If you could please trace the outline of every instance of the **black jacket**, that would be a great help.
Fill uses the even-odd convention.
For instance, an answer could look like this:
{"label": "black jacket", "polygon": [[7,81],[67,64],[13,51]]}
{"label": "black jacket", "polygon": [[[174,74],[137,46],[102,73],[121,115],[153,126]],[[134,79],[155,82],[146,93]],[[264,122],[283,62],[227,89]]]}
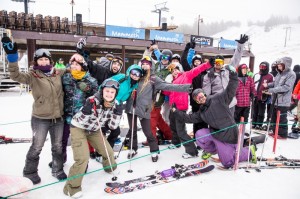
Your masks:
{"label": "black jacket", "polygon": [[237,144],[238,130],[234,118],[230,112],[229,105],[236,93],[236,90],[238,86],[238,78],[236,73],[230,72],[229,79],[230,77],[229,83],[226,89],[221,93],[213,95],[208,97],[205,104],[200,106],[200,110],[195,113],[189,114],[179,111],[175,111],[176,116],[178,116],[180,120],[186,123],[198,123],[203,121],[208,124],[210,129],[214,132],[212,136],[220,141],[232,144]]}

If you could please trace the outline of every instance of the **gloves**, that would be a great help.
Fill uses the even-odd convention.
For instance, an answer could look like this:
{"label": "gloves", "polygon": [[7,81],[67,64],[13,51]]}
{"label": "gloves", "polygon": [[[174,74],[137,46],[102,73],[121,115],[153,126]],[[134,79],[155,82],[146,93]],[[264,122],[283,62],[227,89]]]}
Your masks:
{"label": "gloves", "polygon": [[193,91],[193,86],[192,83],[188,89],[188,93],[191,94]]}
{"label": "gloves", "polygon": [[150,46],[146,48],[149,49],[151,48],[153,50],[151,47],[154,45],[156,45],[156,40],[154,40],[156,39],[152,40]]}
{"label": "gloves", "polygon": [[171,107],[172,112],[176,112],[177,108],[175,103],[172,103],[172,109]]}
{"label": "gloves", "polygon": [[191,42],[188,42],[186,45],[185,50],[189,50],[191,47]]}
{"label": "gloves", "polygon": [[91,98],[86,99],[86,101],[82,109],[83,110],[81,110],[84,115],[91,115],[92,113],[92,111],[95,104],[96,106],[94,98],[91,97]]}
{"label": "gloves", "polygon": [[77,44],[77,49],[84,49],[82,48],[86,45],[86,41],[87,37],[83,38],[80,38],[80,39]]}
{"label": "gloves", "polygon": [[227,65],[226,68],[228,70],[233,73],[236,73],[236,68],[231,65]]}
{"label": "gloves", "polygon": [[1,41],[2,43],[2,45],[7,55],[7,58],[9,62],[17,62],[18,60],[18,55],[17,51],[18,51],[17,43],[12,43],[11,39],[9,37],[5,36],[6,37],[3,37]]}
{"label": "gloves", "polygon": [[243,44],[248,41],[248,36],[246,34],[242,35],[241,33],[240,38],[239,40],[234,40],[241,44]]}
{"label": "gloves", "polygon": [[120,104],[116,104],[115,107],[114,111],[113,109],[114,114],[118,115],[122,115],[123,113],[123,105],[121,102]]}
{"label": "gloves", "polygon": [[84,92],[86,92],[90,90],[90,86],[85,82],[80,81],[78,84],[79,89]]}
{"label": "gloves", "polygon": [[194,49],[196,45],[195,40],[194,38],[190,43],[190,48]]}
{"label": "gloves", "polygon": [[214,58],[210,58],[209,61],[209,63],[213,68],[215,64],[215,59]]}

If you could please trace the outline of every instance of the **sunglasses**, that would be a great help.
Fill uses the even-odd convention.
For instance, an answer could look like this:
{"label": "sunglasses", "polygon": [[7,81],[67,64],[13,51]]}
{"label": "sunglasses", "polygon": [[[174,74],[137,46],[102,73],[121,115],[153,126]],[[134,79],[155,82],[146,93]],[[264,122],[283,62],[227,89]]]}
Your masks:
{"label": "sunglasses", "polygon": [[111,79],[109,79],[105,80],[101,85],[101,88],[107,87],[116,89],[117,91],[119,88],[119,82],[115,80]]}
{"label": "sunglasses", "polygon": [[35,58],[46,57],[51,58],[51,53],[46,49],[39,49],[35,51],[34,56]]}
{"label": "sunglasses", "polygon": [[137,77],[141,77],[142,75],[141,71],[140,70],[136,70],[134,69],[130,71],[130,74],[135,75]]}
{"label": "sunglasses", "polygon": [[224,60],[220,59],[215,59],[215,64],[219,65],[223,65],[224,64]]}
{"label": "sunglasses", "polygon": [[168,55],[162,55],[161,59],[164,60],[169,60],[170,58],[170,56]]}

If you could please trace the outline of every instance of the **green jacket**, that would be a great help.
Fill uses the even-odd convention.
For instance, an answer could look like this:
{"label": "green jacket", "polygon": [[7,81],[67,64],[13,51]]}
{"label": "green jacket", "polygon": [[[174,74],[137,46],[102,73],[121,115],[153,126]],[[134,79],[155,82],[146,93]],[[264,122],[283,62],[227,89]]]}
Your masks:
{"label": "green jacket", "polygon": [[20,72],[17,62],[12,62],[14,63],[9,63],[8,69],[10,73],[10,78],[13,80],[23,84],[27,84],[31,87],[32,95],[34,99],[32,112],[32,116],[42,119],[52,119],[61,118],[63,114],[63,100],[64,94],[62,86],[61,76],[64,74],[65,70],[61,70],[58,74],[54,73],[53,75],[49,77],[39,70],[32,70],[32,69],[28,72]]}

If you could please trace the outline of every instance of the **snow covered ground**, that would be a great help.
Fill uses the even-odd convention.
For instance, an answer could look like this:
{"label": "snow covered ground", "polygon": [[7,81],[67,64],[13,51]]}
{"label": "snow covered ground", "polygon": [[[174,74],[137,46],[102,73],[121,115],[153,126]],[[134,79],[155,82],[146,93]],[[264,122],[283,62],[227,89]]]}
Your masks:
{"label": "snow covered ground", "polygon": [[[300,199],[300,193],[299,189],[300,179],[300,169],[277,169],[263,170],[259,173],[253,170],[249,174],[243,170],[233,171],[223,171],[216,169],[209,173],[195,177],[191,177],[167,184],[123,195],[112,195],[108,194],[103,191],[106,182],[111,181],[113,175],[105,173],[102,169],[102,165],[94,160],[90,160],[88,172],[84,178],[82,186],[83,190],[83,198],[110,198],[119,199],[124,198],[139,199],[144,198],[146,199],[155,197],[160,198],[208,198],[237,199],[264,198],[281,199],[285,198],[292,199]],[[270,63],[280,57],[289,56],[293,57],[293,66],[300,63],[300,41],[299,37],[300,33],[300,24],[292,25],[291,39],[287,41],[287,47],[283,47],[284,41],[283,25],[267,33],[263,32],[263,28],[256,27],[236,29],[231,29],[219,35],[227,39],[236,39],[242,32],[251,35],[252,48],[256,57],[255,68],[261,61],[268,60]],[[30,123],[32,104],[33,99],[30,94],[22,94],[21,96],[18,88],[13,88],[6,92],[0,92],[0,135],[5,135],[8,137],[31,137],[31,130]],[[151,174],[158,170],[168,169],[176,163],[185,165],[201,161],[201,157],[185,160],[181,156],[184,152],[183,147],[173,150],[167,150],[165,145],[160,147],[161,152],[157,163],[153,163],[150,157],[148,148],[139,149],[137,159],[131,162],[132,173],[127,172],[130,167],[130,164],[127,159],[127,151],[122,152],[117,160],[118,168],[115,172],[119,182],[121,181]],[[50,141],[47,141],[40,156],[39,173],[42,180],[40,184],[34,186],[34,189],[24,198],[33,199],[48,199],[53,198],[58,199],[69,198],[62,193],[64,182],[58,182],[55,178],[51,176],[51,171],[47,164],[51,161],[51,146]],[[9,175],[22,176],[22,172],[25,162],[25,156],[31,144],[25,143],[23,144],[14,144],[0,145],[0,173]],[[273,138],[268,138],[264,151],[264,157],[275,157],[281,155],[295,159],[300,159],[300,140],[294,140],[290,139],[283,141],[278,139],[276,153],[272,153],[273,142]],[[63,168],[67,174],[73,162],[71,146],[67,148],[68,160]],[[141,131],[138,134],[140,142],[146,140]],[[261,155],[262,145],[259,144],[257,154]],[[121,126],[127,124],[127,120],[123,120]],[[191,125],[187,125],[189,133],[191,130]]]}

